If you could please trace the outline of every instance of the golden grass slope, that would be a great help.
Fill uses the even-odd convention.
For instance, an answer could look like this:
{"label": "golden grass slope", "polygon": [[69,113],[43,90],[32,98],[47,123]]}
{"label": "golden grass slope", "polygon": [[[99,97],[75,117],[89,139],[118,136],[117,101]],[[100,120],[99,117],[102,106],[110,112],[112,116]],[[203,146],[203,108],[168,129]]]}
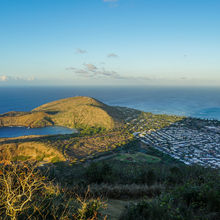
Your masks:
{"label": "golden grass slope", "polygon": [[[0,115],[0,127],[7,126],[24,126],[33,128],[57,125],[73,128],[98,127],[106,128],[108,130],[122,125],[127,117],[128,113],[133,114],[139,111],[118,107],[112,107],[89,97],[73,97],[51,102],[38,107],[29,112],[10,112]],[[128,137],[126,135],[115,132],[117,133],[102,136],[98,136],[94,138],[82,138],[82,141],[70,138],[58,140],[57,137],[37,137],[27,136],[15,138],[0,138],[0,162],[4,160],[35,160],[51,162],[70,160],[79,160],[97,153],[104,152],[114,148],[119,144],[126,141]]]}
{"label": "golden grass slope", "polygon": [[117,120],[110,115],[107,110],[108,106],[92,98],[88,97],[73,97],[69,98],[63,99],[46,104],[39,107],[33,110],[33,112],[40,111],[46,112],[50,117],[56,126],[57,125],[69,127],[94,126],[103,127],[109,129],[114,127]]}
{"label": "golden grass slope", "polygon": [[38,127],[52,126],[55,125],[68,127],[73,128],[96,127],[102,127],[107,129],[111,129],[117,127],[123,123],[127,116],[125,108],[115,107],[109,106],[95,99],[88,97],[79,96],[75,97],[67,98],[51,102],[38,107],[34,109],[30,112],[11,112],[4,114],[0,115],[0,127],[7,126],[13,126]]}
{"label": "golden grass slope", "polygon": [[22,138],[19,143],[16,138],[4,139],[0,140],[0,164],[2,160],[3,161],[7,160],[11,161],[22,160],[35,160],[47,162],[50,162],[65,161],[65,159],[61,152],[53,148],[48,146],[44,143],[32,140],[28,141],[29,138],[25,137]]}
{"label": "golden grass slope", "polygon": [[43,112],[35,112],[31,113],[25,112],[11,112],[4,114],[0,115],[0,127],[9,126],[22,126],[34,128],[35,127],[39,127],[52,126],[53,124],[54,123],[50,120],[50,116],[47,114]]}

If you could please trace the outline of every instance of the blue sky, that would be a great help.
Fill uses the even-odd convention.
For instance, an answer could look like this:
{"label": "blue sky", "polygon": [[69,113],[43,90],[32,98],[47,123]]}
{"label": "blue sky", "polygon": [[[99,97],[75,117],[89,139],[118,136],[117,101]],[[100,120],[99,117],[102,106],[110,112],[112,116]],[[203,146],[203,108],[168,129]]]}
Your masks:
{"label": "blue sky", "polygon": [[197,85],[220,86],[220,0],[215,0],[0,0],[0,86],[5,85]]}

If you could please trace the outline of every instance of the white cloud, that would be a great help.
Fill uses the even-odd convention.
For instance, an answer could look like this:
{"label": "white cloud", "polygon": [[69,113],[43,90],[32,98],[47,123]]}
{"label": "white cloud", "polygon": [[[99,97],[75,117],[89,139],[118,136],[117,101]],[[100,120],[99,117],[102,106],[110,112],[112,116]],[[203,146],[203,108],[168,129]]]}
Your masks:
{"label": "white cloud", "polygon": [[67,67],[66,70],[75,70],[77,68],[71,67]]}
{"label": "white cloud", "polygon": [[0,82],[16,81],[31,81],[35,80],[35,77],[32,76],[30,77],[14,76],[10,76],[2,75],[0,77]]}
{"label": "white cloud", "polygon": [[100,79],[105,79],[124,80],[139,80],[143,81],[150,80],[152,79],[148,77],[139,77],[127,76],[123,76],[116,72],[117,71],[109,70],[104,69],[106,68],[102,68],[95,66],[96,65],[89,63],[91,64],[83,64],[84,68],[80,68],[70,67],[65,69],[68,70],[73,71],[76,75],[77,76],[81,78]]}
{"label": "white cloud", "polygon": [[97,70],[97,67],[95,65],[91,64],[84,64],[84,65],[87,69],[89,71],[93,71]]}
{"label": "white cloud", "polygon": [[103,68],[104,69],[100,69],[100,70],[96,72],[96,76],[101,77],[106,77],[110,78],[119,79],[120,77],[120,76],[116,71],[112,71],[106,70]]}
{"label": "white cloud", "polygon": [[111,53],[106,56],[109,58],[117,58],[118,56],[118,55],[114,53]]}
{"label": "white cloud", "polygon": [[79,48],[77,48],[76,51],[77,54],[83,54],[87,53],[87,51]]}
{"label": "white cloud", "polygon": [[4,82],[9,80],[8,76],[2,75],[0,77],[0,82]]}
{"label": "white cloud", "polygon": [[25,79],[28,81],[32,81],[35,80],[35,77],[31,76],[33,77],[29,77]]}
{"label": "white cloud", "polygon": [[75,69],[75,71],[73,72],[80,74],[88,74],[88,71],[81,69]]}
{"label": "white cloud", "polygon": [[66,70],[76,70],[76,68],[72,67],[67,67]]}

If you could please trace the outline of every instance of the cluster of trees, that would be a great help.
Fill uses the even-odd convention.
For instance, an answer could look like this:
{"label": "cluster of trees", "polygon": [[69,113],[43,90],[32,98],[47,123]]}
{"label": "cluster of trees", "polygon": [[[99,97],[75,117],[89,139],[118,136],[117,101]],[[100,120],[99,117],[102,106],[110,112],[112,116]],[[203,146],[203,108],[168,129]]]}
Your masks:
{"label": "cluster of trees", "polygon": [[144,200],[136,204],[130,204],[120,218],[120,220],[131,220],[135,219],[140,220],[144,219],[155,220],[215,220],[220,219],[220,212],[219,214],[220,206],[220,198],[219,187],[214,186],[213,183],[207,181],[207,183],[199,184],[192,184],[188,182],[181,186],[177,186],[173,188],[170,192],[165,193],[160,196],[155,198],[152,200]]}
{"label": "cluster of trees", "polygon": [[90,127],[89,126],[81,128],[80,133],[81,136],[85,136],[98,134],[102,134],[106,132],[106,128],[102,127]]}
{"label": "cluster of trees", "polygon": [[220,180],[219,171],[214,169],[197,166],[188,166],[180,164],[163,164],[154,164],[142,166],[138,165],[131,165],[118,162],[110,163],[96,162],[85,168],[84,177],[84,184],[86,185],[91,184],[92,192],[98,195],[102,193],[109,198],[131,198],[137,198],[144,197],[146,198],[136,204],[130,204],[121,215],[121,220],[145,219],[160,220],[216,220],[220,218]]}

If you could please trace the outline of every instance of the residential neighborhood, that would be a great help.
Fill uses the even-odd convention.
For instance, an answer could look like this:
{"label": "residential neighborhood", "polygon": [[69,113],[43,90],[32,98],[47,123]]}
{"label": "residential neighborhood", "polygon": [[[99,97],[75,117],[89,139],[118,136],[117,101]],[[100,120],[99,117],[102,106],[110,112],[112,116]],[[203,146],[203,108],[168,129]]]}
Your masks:
{"label": "residential neighborhood", "polygon": [[220,168],[220,127],[214,126],[204,126],[198,129],[192,127],[192,128],[183,124],[177,122],[171,125],[157,130],[153,129],[140,132],[135,132],[134,135],[138,138],[144,143],[157,149],[189,165],[194,164],[199,164],[206,167]]}

